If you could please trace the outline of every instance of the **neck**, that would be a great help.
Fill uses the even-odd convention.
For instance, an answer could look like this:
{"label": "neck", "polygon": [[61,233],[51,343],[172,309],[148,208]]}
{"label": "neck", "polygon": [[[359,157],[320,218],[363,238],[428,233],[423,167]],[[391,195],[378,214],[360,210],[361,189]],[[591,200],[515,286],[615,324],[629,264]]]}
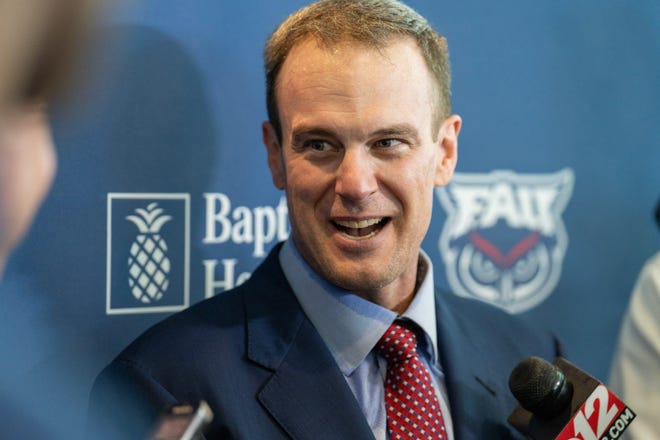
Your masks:
{"label": "neck", "polygon": [[409,274],[403,274],[398,280],[383,288],[373,291],[359,291],[353,292],[358,296],[369,301],[400,314],[406,311],[416,294],[428,271],[428,266],[425,260],[420,257],[417,262],[416,272]]}

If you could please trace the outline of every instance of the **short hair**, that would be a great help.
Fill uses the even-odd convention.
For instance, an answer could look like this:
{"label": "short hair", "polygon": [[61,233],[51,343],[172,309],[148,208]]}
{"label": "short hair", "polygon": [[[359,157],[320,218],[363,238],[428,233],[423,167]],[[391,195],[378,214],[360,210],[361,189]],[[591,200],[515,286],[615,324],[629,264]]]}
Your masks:
{"label": "short hair", "polygon": [[80,54],[88,38],[93,11],[97,8],[96,0],[60,0],[49,2],[38,0],[0,0],[0,111],[7,106],[19,106],[50,101],[62,92],[71,81],[71,76]]}
{"label": "short hair", "polygon": [[288,17],[267,40],[264,52],[264,63],[266,78],[266,95],[268,116],[280,141],[282,136],[275,88],[279,72],[292,48],[297,44],[309,38],[314,38],[321,46],[330,47],[344,41],[355,41],[378,49],[387,46],[393,38],[409,36],[415,40],[434,79],[438,96],[435,118],[438,124],[451,113],[450,92],[450,74],[448,50],[446,39],[435,31],[425,18],[408,6],[396,0],[320,0],[301,9]]}

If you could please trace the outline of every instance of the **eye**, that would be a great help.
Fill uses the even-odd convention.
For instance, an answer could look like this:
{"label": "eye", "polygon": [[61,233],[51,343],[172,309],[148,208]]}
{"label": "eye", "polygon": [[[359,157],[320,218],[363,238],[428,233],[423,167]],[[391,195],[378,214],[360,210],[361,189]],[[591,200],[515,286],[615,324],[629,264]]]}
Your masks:
{"label": "eye", "polygon": [[381,148],[391,148],[396,146],[402,143],[402,142],[396,139],[384,139],[376,141],[375,146]]}
{"label": "eye", "polygon": [[332,149],[332,145],[329,143],[325,141],[321,140],[311,140],[306,143],[306,147],[314,151],[323,152],[324,152],[328,151]]}

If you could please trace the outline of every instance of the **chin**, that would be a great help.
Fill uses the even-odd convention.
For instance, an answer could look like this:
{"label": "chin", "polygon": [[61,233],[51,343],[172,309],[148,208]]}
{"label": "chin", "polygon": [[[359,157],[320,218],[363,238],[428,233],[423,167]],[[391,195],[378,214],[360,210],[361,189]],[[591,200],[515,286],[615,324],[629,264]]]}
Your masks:
{"label": "chin", "polygon": [[388,273],[385,274],[369,272],[357,269],[345,269],[332,271],[321,275],[335,285],[343,289],[351,292],[364,291],[375,291],[381,289],[389,284],[393,281],[393,277]]}

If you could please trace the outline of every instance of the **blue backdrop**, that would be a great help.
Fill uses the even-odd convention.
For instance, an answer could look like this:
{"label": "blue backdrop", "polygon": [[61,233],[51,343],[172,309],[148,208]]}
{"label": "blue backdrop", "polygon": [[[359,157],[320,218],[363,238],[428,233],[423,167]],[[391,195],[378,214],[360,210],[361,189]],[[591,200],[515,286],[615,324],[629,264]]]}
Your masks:
{"label": "blue backdrop", "polygon": [[[0,296],[1,338],[16,354],[11,366],[39,383],[58,383],[63,387],[44,399],[72,423],[81,420],[93,377],[135,336],[166,315],[244,281],[272,245],[289,234],[283,195],[272,187],[259,125],[266,117],[261,54],[264,41],[277,24],[305,1],[283,1],[136,0],[124,3],[103,19],[101,36],[68,102],[52,109],[60,164],[55,184],[27,238],[10,262]],[[409,2],[449,39],[452,63],[454,111],[463,117],[457,180],[438,194],[434,216],[424,247],[434,262],[436,279],[440,287],[495,303],[559,334],[575,364],[605,380],[619,324],[636,276],[644,260],[660,248],[651,212],[660,192],[660,149],[657,142],[660,117],[660,4],[656,0],[448,2],[413,0]],[[57,394],[66,395],[67,406],[62,406]]]}

